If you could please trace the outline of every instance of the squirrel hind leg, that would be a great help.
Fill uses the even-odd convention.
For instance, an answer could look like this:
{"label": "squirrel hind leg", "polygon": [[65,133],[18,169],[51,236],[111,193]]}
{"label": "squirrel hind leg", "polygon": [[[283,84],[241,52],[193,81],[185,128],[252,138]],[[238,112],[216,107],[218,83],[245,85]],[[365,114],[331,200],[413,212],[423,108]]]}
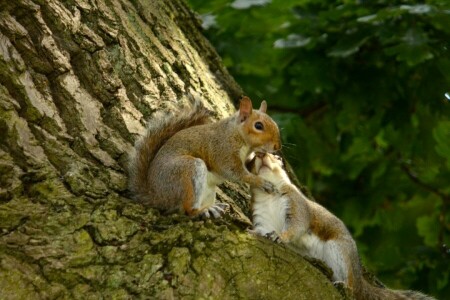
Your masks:
{"label": "squirrel hind leg", "polygon": [[344,245],[338,241],[334,240],[330,240],[323,243],[321,249],[323,250],[319,253],[318,258],[323,260],[333,271],[333,281],[341,281],[347,284],[349,283],[349,271],[352,271],[349,267],[353,262],[349,261],[347,252]]}
{"label": "squirrel hind leg", "polygon": [[200,215],[207,218],[211,217],[218,218],[228,210],[228,205],[224,204],[215,204],[216,189],[216,183],[211,181],[211,175],[204,161],[198,158],[190,157],[186,157],[183,166],[183,172],[181,173],[184,176],[182,184],[186,189],[183,200],[183,207],[186,213],[190,216]]}

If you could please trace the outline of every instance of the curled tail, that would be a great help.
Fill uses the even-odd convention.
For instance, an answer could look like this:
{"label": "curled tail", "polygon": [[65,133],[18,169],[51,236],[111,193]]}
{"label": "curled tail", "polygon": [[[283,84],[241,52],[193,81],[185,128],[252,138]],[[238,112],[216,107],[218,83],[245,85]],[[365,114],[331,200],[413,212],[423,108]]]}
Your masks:
{"label": "curled tail", "polygon": [[363,278],[361,288],[355,292],[355,299],[376,300],[436,300],[432,297],[416,291],[406,290],[394,290],[386,288],[374,286],[369,283]]}
{"label": "curled tail", "polygon": [[146,132],[135,144],[134,151],[130,156],[129,169],[129,187],[134,196],[137,200],[142,201],[147,198],[149,193],[148,188],[148,171],[151,163],[157,153],[164,143],[180,130],[197,125],[208,123],[212,114],[199,100],[196,100],[193,110],[189,112],[181,112],[177,114],[170,113],[166,114],[162,113],[157,113],[149,120]]}

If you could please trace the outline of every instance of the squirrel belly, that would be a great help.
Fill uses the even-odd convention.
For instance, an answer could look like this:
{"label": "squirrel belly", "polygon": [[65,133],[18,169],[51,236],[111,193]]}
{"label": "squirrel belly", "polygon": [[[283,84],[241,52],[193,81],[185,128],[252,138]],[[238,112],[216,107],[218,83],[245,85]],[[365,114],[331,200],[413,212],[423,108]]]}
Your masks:
{"label": "squirrel belly", "polygon": [[231,116],[216,122],[210,122],[210,113],[200,102],[196,103],[193,110],[189,112],[183,111],[178,114],[158,115],[150,120],[146,134],[135,144],[135,151],[131,156],[129,168],[129,187],[137,200],[147,205],[161,210],[165,212],[183,212],[190,216],[201,215],[208,217],[219,217],[227,210],[228,205],[220,203],[215,203],[216,186],[225,180],[242,181],[253,186],[257,186],[267,191],[273,191],[273,185],[248,171],[244,166],[245,159],[252,151],[262,152],[275,151],[281,147],[279,131],[275,122],[266,114],[267,104],[263,101],[259,110],[253,110],[251,100],[247,97],[243,97],[240,103],[239,111]]}
{"label": "squirrel belly", "polygon": [[333,281],[342,282],[350,289],[357,300],[380,300],[411,299],[432,300],[433,298],[415,291],[399,291],[373,286],[364,279],[356,244],[343,222],[322,206],[308,199],[296,186],[292,184],[283,166],[281,159],[271,154],[267,153],[255,156],[247,165],[251,172],[273,183],[279,193],[268,194],[256,187],[252,187],[253,232],[282,242],[298,253],[322,260],[333,272]]}
{"label": "squirrel belly", "polygon": [[279,236],[285,227],[286,223],[283,217],[287,214],[289,207],[289,198],[283,196],[277,199],[277,201],[273,201],[273,195],[264,192],[258,189],[254,190],[252,188],[252,212],[253,228],[254,232],[262,236],[265,236],[273,232],[277,233]]}

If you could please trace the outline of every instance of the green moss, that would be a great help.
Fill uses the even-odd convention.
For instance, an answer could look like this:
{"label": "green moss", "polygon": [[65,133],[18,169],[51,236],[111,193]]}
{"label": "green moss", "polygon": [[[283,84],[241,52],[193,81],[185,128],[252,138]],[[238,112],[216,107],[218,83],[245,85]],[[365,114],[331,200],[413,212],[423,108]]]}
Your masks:
{"label": "green moss", "polygon": [[94,235],[96,242],[101,244],[109,242],[124,242],[139,229],[138,224],[127,218],[118,216],[117,211],[115,210],[96,210],[93,214],[91,221],[93,226],[95,230]]}
{"label": "green moss", "polygon": [[104,275],[107,268],[107,266],[99,265],[90,265],[92,266],[87,266],[80,268],[74,268],[70,269],[70,272],[76,273],[78,274],[87,281],[91,282],[92,284],[93,285],[98,286],[104,283],[105,277]]}
{"label": "green moss", "polygon": [[1,299],[57,299],[62,297],[67,294],[66,288],[61,284],[54,282],[49,282],[45,277],[40,274],[38,265],[31,264],[16,258],[4,252],[0,248],[0,283]]}
{"label": "green moss", "polygon": [[140,222],[144,222],[148,224],[153,223],[159,218],[159,212],[156,210],[143,206],[142,204],[130,202],[128,199],[126,203],[127,205],[123,208],[122,213],[122,215],[134,220],[139,220]]}
{"label": "green moss", "polygon": [[106,287],[109,288],[117,289],[118,288],[126,281],[126,277],[127,275],[125,271],[122,267],[118,266],[113,266],[113,267],[109,269],[109,271],[107,275],[106,283]]}
{"label": "green moss", "polygon": [[[296,254],[289,251],[282,246],[250,235],[238,228],[225,226],[227,220],[204,221],[192,219],[179,215],[161,216],[155,211],[146,209],[139,204],[122,201],[120,197],[110,196],[109,200],[98,206],[92,214],[66,207],[29,217],[25,227],[26,234],[33,234],[33,245],[26,239],[10,237],[10,242],[22,245],[27,256],[39,261],[46,279],[53,284],[58,284],[70,290],[72,299],[86,293],[86,298],[98,296],[98,290],[103,295],[114,295],[119,299],[127,299],[130,294],[153,298],[170,297],[188,299],[228,298],[269,299],[293,298],[298,299],[339,299],[339,294],[322,274]],[[65,290],[58,290],[63,296]],[[26,207],[25,203],[17,204]]]}
{"label": "green moss", "polygon": [[167,253],[175,246],[188,246],[192,240],[192,232],[184,230],[181,226],[171,226],[166,230],[162,232],[156,232],[152,233],[150,241],[151,245],[155,246],[153,248],[160,252]]}
{"label": "green moss", "polygon": [[17,269],[6,269],[0,268],[0,285],[1,297],[4,299],[38,299],[39,295],[36,291],[33,285],[30,281],[25,278],[21,271]]}
{"label": "green moss", "polygon": [[71,296],[76,300],[92,300],[101,299],[101,293],[97,291],[93,290],[93,289],[90,285],[81,283],[77,285],[73,288],[71,292]]}
{"label": "green moss", "polygon": [[5,231],[9,231],[18,227],[23,223],[28,220],[33,219],[38,216],[45,212],[45,208],[38,204],[32,202],[26,198],[14,198],[14,199],[6,203],[0,205],[0,228]]}
{"label": "green moss", "polygon": [[70,190],[76,195],[87,195],[93,198],[98,198],[106,196],[109,192],[108,188],[106,184],[108,178],[100,171],[96,168],[85,164],[80,162],[73,162],[69,167],[68,171],[64,177],[65,182],[70,186]]}
{"label": "green moss", "polygon": [[0,150],[0,202],[4,202],[8,201],[14,197],[20,195],[23,191],[23,187],[22,183],[19,178],[23,172],[16,166],[14,164],[11,157],[5,153]]}
{"label": "green moss", "polygon": [[125,269],[129,275],[133,280],[128,284],[136,284],[139,289],[147,289],[151,287],[155,284],[162,279],[162,274],[160,271],[164,264],[164,260],[161,254],[147,254],[143,256],[141,261],[134,263],[128,263],[125,267]]}
{"label": "green moss", "polygon": [[21,276],[20,272],[16,271],[12,271],[7,274],[0,272],[0,288],[2,291],[2,296],[5,299],[35,299],[39,298],[38,294],[35,290],[32,284],[25,282]]}
{"label": "green moss", "polygon": [[109,290],[104,293],[103,294],[106,299],[119,300],[128,300],[133,299],[133,297],[127,293],[127,291],[123,289],[118,289],[114,290]]}
{"label": "green moss", "polygon": [[128,179],[123,173],[119,173],[115,171],[111,170],[107,170],[107,174],[108,178],[107,183],[108,183],[108,187],[118,192],[122,192],[126,190],[128,186]]}
{"label": "green moss", "polygon": [[[74,196],[68,193],[62,181],[57,177],[52,177],[51,174],[54,173],[54,170],[40,170],[40,174],[45,174],[46,180],[34,183],[30,185],[29,190],[29,194],[37,199],[41,202],[47,202],[53,205],[63,206],[66,205],[68,199]],[[34,174],[34,178],[28,177],[31,182],[38,179],[39,174]]]}
{"label": "green moss", "polygon": [[188,248],[183,248],[175,247],[169,252],[168,257],[168,268],[171,273],[177,276],[182,276],[188,270],[191,258]]}
{"label": "green moss", "polygon": [[5,231],[9,231],[14,228],[18,227],[21,222],[27,217],[22,213],[24,212],[12,212],[8,210],[4,209],[7,205],[3,205],[1,206],[0,207],[0,228],[4,230]]}
{"label": "green moss", "polygon": [[96,258],[97,254],[94,248],[93,242],[89,234],[84,230],[79,230],[73,234],[72,239],[68,242],[64,244],[64,250],[67,254],[66,263],[65,265],[68,267],[79,266],[83,266],[88,264]]}
{"label": "green moss", "polygon": [[90,214],[86,212],[79,211],[65,210],[59,209],[58,214],[50,214],[45,220],[44,219],[41,229],[50,235],[65,234],[72,233],[86,225],[90,219]]}
{"label": "green moss", "polygon": [[98,250],[101,256],[105,259],[107,263],[111,264],[115,263],[123,258],[122,256],[119,256],[118,252],[119,250],[117,246],[107,245],[108,246],[100,247]]}

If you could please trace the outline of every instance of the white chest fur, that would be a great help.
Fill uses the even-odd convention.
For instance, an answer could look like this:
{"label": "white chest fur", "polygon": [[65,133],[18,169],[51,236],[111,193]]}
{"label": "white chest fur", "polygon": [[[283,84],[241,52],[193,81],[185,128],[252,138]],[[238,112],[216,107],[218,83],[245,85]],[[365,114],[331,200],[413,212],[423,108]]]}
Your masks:
{"label": "white chest fur", "polygon": [[260,191],[256,191],[253,204],[253,219],[254,229],[256,233],[261,235],[265,235],[274,231],[276,233],[280,235],[286,225],[286,215],[288,208],[288,198],[283,196],[279,197],[274,197],[274,196]]}

